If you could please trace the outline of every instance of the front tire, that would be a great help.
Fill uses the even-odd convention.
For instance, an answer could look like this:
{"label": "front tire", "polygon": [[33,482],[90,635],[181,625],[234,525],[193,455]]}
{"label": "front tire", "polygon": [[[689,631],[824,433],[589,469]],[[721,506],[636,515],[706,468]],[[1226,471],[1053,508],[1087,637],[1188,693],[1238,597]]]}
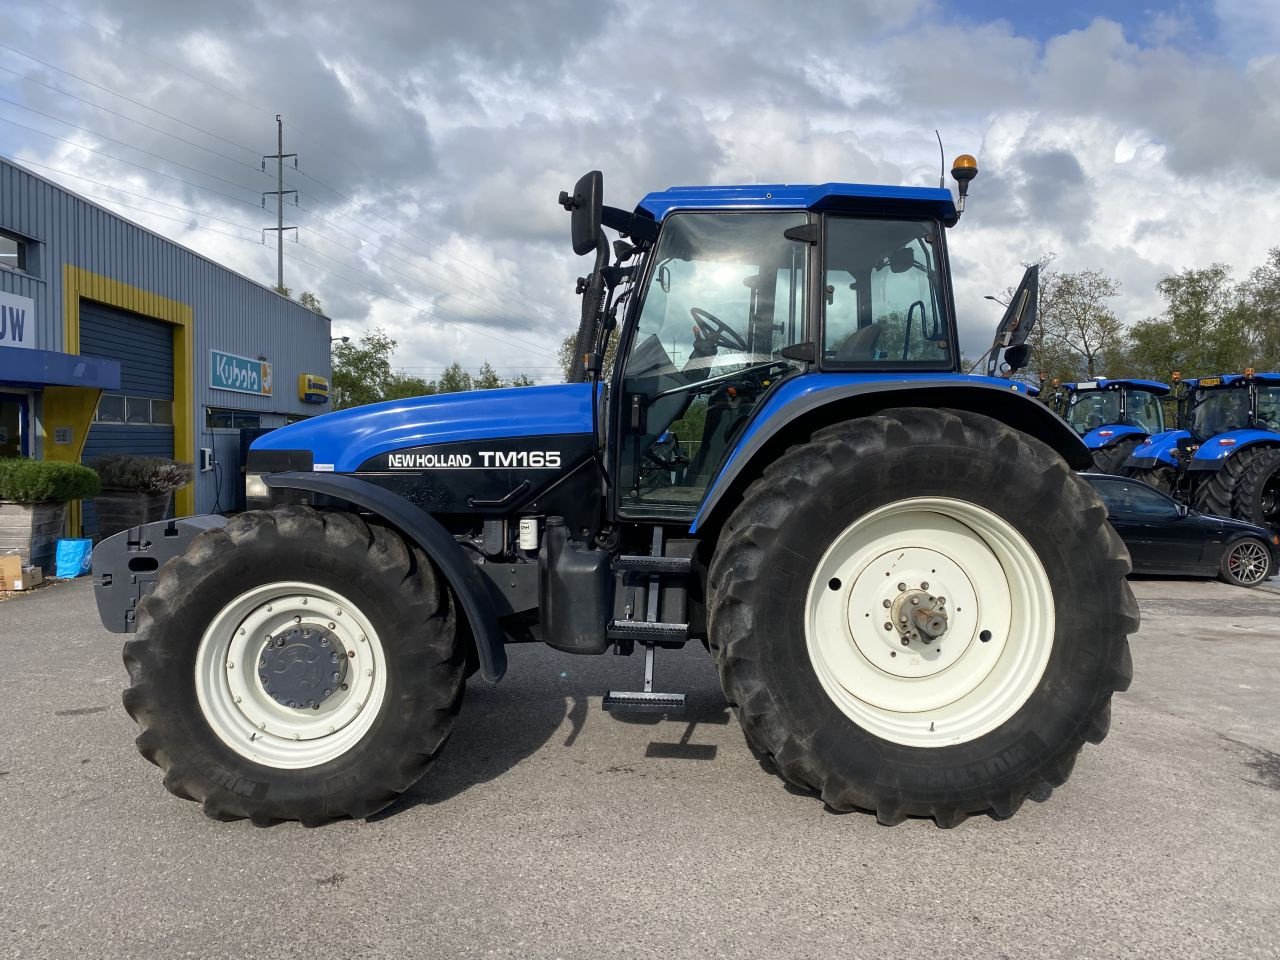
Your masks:
{"label": "front tire", "polygon": [[462,698],[465,651],[459,640],[452,596],[426,556],[392,531],[348,513],[290,507],[246,513],[196,538],[186,552],[163,567],[154,590],[138,606],[138,631],[123,652],[132,685],[124,692],[124,706],[142,729],[136,741],[143,756],[165,770],[164,785],[177,796],[201,802],[206,815],[221,820],[248,818],[260,826],[287,819],[313,826],[346,817],[366,817],[385,807],[422,776],[447,739]]}
{"label": "front tire", "polygon": [[[978,812],[1010,817],[1033,788],[1064,783],[1084,741],[1100,742],[1108,731],[1111,693],[1127,688],[1132,674],[1126,635],[1137,628],[1137,608],[1124,577],[1130,570],[1127,551],[1107,522],[1105,508],[1091,488],[1045,445],[990,418],[959,410],[900,409],[826,428],[773,463],[749,489],[722,532],[709,573],[709,634],[723,686],[751,745],[795,785],[816,792],[834,810],[873,810],[884,824],[924,815],[949,828]],[[896,623],[927,606],[946,614],[941,635],[905,632]]]}
{"label": "front tire", "polygon": [[1207,475],[1198,488],[1196,495],[1196,507],[1200,512],[1210,515],[1234,518],[1267,527],[1280,526],[1280,447],[1249,447],[1229,456],[1218,470]]}
{"label": "front tire", "polygon": [[1118,473],[1141,441],[1135,437],[1125,437],[1108,446],[1093,451],[1092,455],[1095,469],[1098,473],[1113,474]]}

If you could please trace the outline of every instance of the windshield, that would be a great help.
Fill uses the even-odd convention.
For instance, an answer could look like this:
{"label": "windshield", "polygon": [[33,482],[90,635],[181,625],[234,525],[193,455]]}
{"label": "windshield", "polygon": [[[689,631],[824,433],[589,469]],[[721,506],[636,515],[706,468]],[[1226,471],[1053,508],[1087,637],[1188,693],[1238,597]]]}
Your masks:
{"label": "windshield", "polygon": [[1121,412],[1121,399],[1119,391],[1095,391],[1073,393],[1066,415],[1067,422],[1081,435],[1108,424],[1116,424],[1120,422]]}
{"label": "windshield", "polygon": [[879,220],[830,217],[827,222],[824,277],[826,304],[822,357],[824,367],[911,366],[951,367],[953,363],[949,329],[945,314],[938,259],[938,225],[933,222]]}
{"label": "windshield", "polygon": [[1203,441],[1221,433],[1244,428],[1249,425],[1248,408],[1248,394],[1245,389],[1233,388],[1200,390],[1195,398],[1191,416],[1191,431],[1196,439]]}
{"label": "windshield", "polygon": [[809,245],[785,237],[786,230],[809,222],[804,212],[676,214],[666,218],[654,255],[655,259],[623,371],[620,465],[621,507],[674,516],[690,513],[701,499],[711,477],[755,406],[773,384],[803,363],[781,357],[781,349],[807,340],[805,274]]}
{"label": "windshield", "polygon": [[1125,390],[1126,408],[1122,423],[1139,428],[1149,434],[1161,433],[1164,429],[1163,409],[1158,397],[1151,392],[1133,389]]}

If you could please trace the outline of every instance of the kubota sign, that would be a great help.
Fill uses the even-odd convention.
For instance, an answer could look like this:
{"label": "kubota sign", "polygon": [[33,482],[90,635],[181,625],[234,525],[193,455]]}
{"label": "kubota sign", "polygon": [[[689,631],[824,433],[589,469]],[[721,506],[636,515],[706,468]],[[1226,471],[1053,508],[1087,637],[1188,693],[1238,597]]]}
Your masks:
{"label": "kubota sign", "polygon": [[272,396],[272,365],[264,360],[247,358],[229,354],[214,350],[211,354],[211,377],[210,384],[212,388],[264,396]]}

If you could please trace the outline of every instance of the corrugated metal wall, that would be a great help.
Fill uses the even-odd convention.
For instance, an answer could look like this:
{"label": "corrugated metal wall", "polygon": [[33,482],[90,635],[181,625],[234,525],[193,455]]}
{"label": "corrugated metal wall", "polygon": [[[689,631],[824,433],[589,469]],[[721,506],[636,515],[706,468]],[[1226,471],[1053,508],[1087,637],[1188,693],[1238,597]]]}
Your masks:
{"label": "corrugated metal wall", "polygon": [[[297,377],[304,372],[329,376],[329,321],[267,288],[123,219],[15,165],[0,159],[0,227],[36,241],[27,275],[0,269],[0,289],[35,300],[38,348],[65,351],[63,285],[64,263],[191,306],[193,312],[194,432],[197,447],[216,447],[223,459],[221,492],[215,494],[213,472],[198,476],[196,510],[212,510],[216,496],[224,507],[234,500],[233,489],[239,465],[231,462],[239,443],[221,438],[239,435],[206,429],[206,406],[260,412],[264,426],[281,426],[287,416],[323,414],[329,407],[301,403],[296,392]],[[210,352],[215,350],[251,358],[262,357],[273,364],[274,395],[269,398],[211,388],[210,384]]]}

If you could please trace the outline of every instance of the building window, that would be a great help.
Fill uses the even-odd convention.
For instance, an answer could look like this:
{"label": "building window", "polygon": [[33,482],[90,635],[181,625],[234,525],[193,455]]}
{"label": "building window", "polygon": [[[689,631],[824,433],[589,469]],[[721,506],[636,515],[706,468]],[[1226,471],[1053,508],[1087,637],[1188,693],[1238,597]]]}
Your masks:
{"label": "building window", "polygon": [[0,266],[25,271],[27,270],[27,243],[16,236],[0,231]]}
{"label": "building window", "polygon": [[99,423],[142,425],[156,425],[173,426],[172,408],[172,401],[110,394],[105,394],[100,397],[94,420]]}
{"label": "building window", "polygon": [[261,416],[257,413],[244,412],[223,408],[206,407],[206,429],[228,429],[259,428],[261,424]]}

